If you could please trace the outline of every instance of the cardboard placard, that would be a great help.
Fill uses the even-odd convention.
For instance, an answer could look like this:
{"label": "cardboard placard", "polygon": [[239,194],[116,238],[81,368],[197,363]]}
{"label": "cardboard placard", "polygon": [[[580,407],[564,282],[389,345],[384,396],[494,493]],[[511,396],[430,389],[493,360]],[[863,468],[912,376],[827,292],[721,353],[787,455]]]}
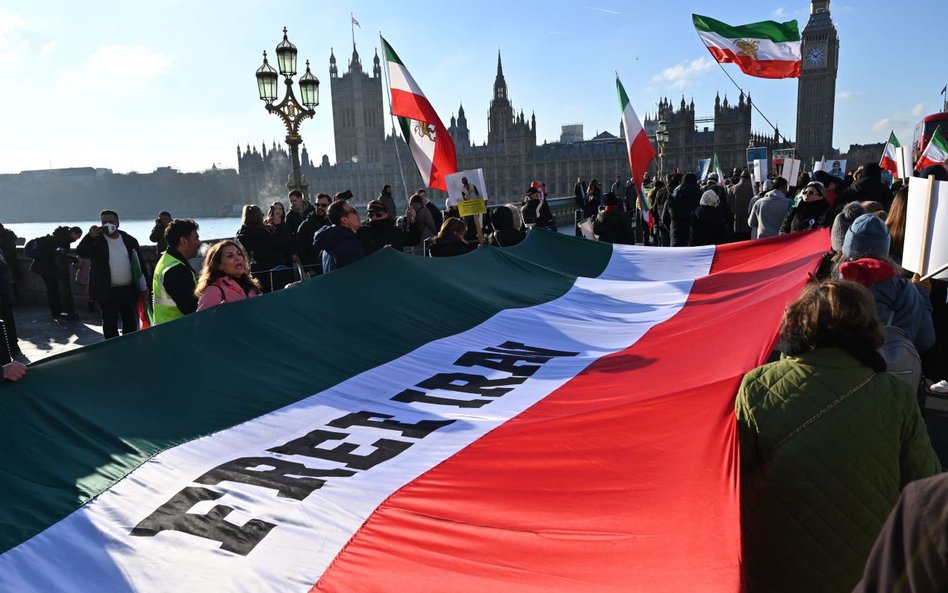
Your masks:
{"label": "cardboard placard", "polygon": [[479,214],[483,214],[487,212],[485,199],[472,199],[470,200],[462,200],[457,203],[460,216],[463,217]]}
{"label": "cardboard placard", "polygon": [[[935,231],[948,228],[948,182],[932,181],[930,185],[928,178],[910,177],[904,241],[902,259],[902,265],[905,269],[925,275],[938,269],[948,263],[948,233]],[[948,269],[934,276],[938,279],[948,279]],[[928,224],[923,223],[927,212]],[[923,250],[923,243],[928,244]]]}

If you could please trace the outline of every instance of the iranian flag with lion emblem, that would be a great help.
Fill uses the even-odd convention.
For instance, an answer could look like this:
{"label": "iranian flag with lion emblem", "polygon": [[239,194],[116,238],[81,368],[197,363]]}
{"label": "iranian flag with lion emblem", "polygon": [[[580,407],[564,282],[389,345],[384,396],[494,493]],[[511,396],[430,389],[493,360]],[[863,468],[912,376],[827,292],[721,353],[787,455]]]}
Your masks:
{"label": "iranian flag with lion emblem", "polygon": [[457,171],[456,153],[452,138],[434,109],[401,60],[387,41],[381,38],[388,70],[390,89],[390,101],[392,114],[398,116],[400,127],[426,187],[447,191],[446,176]]}

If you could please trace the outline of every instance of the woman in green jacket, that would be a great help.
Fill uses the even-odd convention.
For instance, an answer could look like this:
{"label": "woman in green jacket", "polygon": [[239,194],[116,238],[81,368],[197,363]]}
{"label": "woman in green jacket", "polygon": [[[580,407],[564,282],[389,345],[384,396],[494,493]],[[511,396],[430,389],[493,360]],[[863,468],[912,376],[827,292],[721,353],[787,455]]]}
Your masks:
{"label": "woman in green jacket", "polygon": [[850,592],[856,584],[875,539],[905,484],[940,472],[940,464],[931,445],[914,395],[903,381],[885,372],[885,363],[875,350],[884,342],[871,295],[864,287],[845,281],[833,280],[806,286],[798,299],[787,308],[779,331],[785,354],[779,361],[756,368],[744,377],[736,402],[741,454],[741,503],[744,572],[748,592]]}

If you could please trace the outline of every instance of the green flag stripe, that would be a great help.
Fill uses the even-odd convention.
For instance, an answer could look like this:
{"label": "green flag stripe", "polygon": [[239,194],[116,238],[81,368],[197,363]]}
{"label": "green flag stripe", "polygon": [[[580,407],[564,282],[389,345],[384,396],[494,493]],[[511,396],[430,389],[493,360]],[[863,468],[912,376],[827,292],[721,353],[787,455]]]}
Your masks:
{"label": "green flag stripe", "polygon": [[767,39],[777,43],[800,41],[801,38],[796,20],[780,23],[773,21],[765,21],[737,26],[732,26],[709,17],[693,14],[693,21],[695,28],[699,31],[712,32],[729,39]]}
{"label": "green flag stripe", "polygon": [[617,76],[616,81],[618,96],[620,104],[620,111],[624,111],[626,107],[630,102],[626,92],[618,77]]}
{"label": "green flag stripe", "polygon": [[607,266],[612,249],[579,249],[584,259],[564,257],[567,248],[545,249],[550,234],[536,230],[515,253],[484,248],[462,258],[417,258],[385,249],[360,262],[294,288],[185,317],[154,328],[52,357],[34,365],[28,380],[5,386],[0,403],[0,553],[30,538],[107,489],[156,453],[241,423],[324,390],[349,377],[395,359],[431,341],[470,329],[504,309],[532,306],[564,295],[574,283],[576,273],[595,277]]}
{"label": "green flag stripe", "polygon": [[403,63],[397,55],[393,48],[390,45],[384,38],[382,38],[383,50],[387,61],[396,63],[403,66]]}

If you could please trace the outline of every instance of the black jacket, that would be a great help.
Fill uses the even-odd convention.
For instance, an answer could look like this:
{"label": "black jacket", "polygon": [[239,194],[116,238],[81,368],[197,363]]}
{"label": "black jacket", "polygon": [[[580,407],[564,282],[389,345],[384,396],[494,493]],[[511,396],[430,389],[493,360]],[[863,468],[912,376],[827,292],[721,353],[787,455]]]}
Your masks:
{"label": "black jacket", "polygon": [[779,230],[779,234],[782,234],[830,226],[833,224],[833,210],[825,199],[810,202],[806,202],[801,199],[796,206],[790,208],[787,213]]}
{"label": "black jacket", "polygon": [[296,235],[296,249],[300,262],[309,273],[315,270],[311,267],[305,268],[307,266],[315,266],[320,263],[319,252],[314,245],[315,235],[317,231],[331,224],[326,217],[317,215],[314,209],[299,226]]}
{"label": "black jacket", "polygon": [[194,293],[195,289],[195,280],[194,271],[187,260],[175,250],[168,248],[167,253],[182,262],[183,266],[174,266],[166,271],[163,278],[163,285],[165,290],[174,301],[178,309],[184,314],[194,313],[197,308],[198,300]]}
{"label": "black jacket", "polygon": [[599,213],[595,219],[593,225],[593,230],[595,234],[599,236],[600,241],[616,244],[635,244],[635,238],[629,215],[622,211],[620,207],[616,207],[613,209],[608,209]]}
{"label": "black jacket", "polygon": [[[77,254],[81,257],[89,258],[91,262],[89,288],[89,295],[91,300],[111,300],[111,271],[109,261],[109,247],[104,233],[94,237],[87,233],[81,240],[76,249]],[[119,230],[120,235],[128,252],[130,257],[137,257],[140,270],[145,270],[139,244],[137,240],[123,231]],[[139,290],[140,286],[135,286],[135,291]],[[136,279],[133,278],[133,286]]]}
{"label": "black jacket", "polygon": [[304,211],[301,213],[297,212],[291,208],[286,212],[285,221],[288,233],[294,245],[295,244],[297,232],[300,226],[311,214],[315,213],[315,208],[308,202],[304,201]]}
{"label": "black jacket", "polygon": [[522,241],[524,236],[522,232],[514,228],[513,223],[513,212],[506,206],[500,206],[491,210],[490,220],[494,230],[488,237],[488,244],[497,247],[508,247],[517,244]]}
{"label": "black jacket", "polygon": [[392,218],[388,217],[380,220],[372,220],[364,222],[359,230],[358,235],[363,244],[366,254],[370,254],[386,246],[391,246],[395,249],[400,251],[406,246],[417,245],[420,241],[420,234],[416,229],[402,230],[398,228]]}
{"label": "black jacket", "polygon": [[690,239],[691,215],[698,206],[703,192],[696,183],[682,183],[672,193],[665,207],[671,216],[671,246],[688,246]]}
{"label": "black jacket", "polygon": [[244,248],[252,263],[251,269],[255,272],[274,268],[280,265],[286,265],[286,238],[279,236],[265,226],[250,226],[242,225],[236,234],[236,238]]}
{"label": "black jacket", "polygon": [[450,234],[440,241],[432,242],[430,249],[430,255],[433,257],[445,257],[463,255],[472,251],[477,247],[477,243],[468,243]]}
{"label": "black jacket", "polygon": [[29,270],[45,278],[57,278],[61,271],[56,262],[56,252],[60,249],[68,249],[69,244],[56,238],[52,235],[47,235],[38,239],[39,244],[37,252],[31,264]]}
{"label": "black jacket", "polygon": [[354,231],[348,228],[336,225],[323,226],[316,233],[314,239],[314,246],[317,251],[322,251],[322,265],[323,273],[327,273],[355,262],[365,257],[366,253],[362,242]]}
{"label": "black jacket", "polygon": [[699,205],[692,214],[690,245],[694,246],[719,244],[728,242],[730,238],[730,225],[724,212],[719,207]]}
{"label": "black jacket", "polygon": [[840,209],[847,203],[855,201],[875,201],[880,203],[887,212],[890,209],[893,198],[892,191],[881,181],[881,177],[866,176],[855,181],[841,194],[837,208]]}
{"label": "black jacket", "polygon": [[444,219],[443,214],[439,208],[430,201],[424,206],[429,210],[430,214],[431,213],[437,230],[439,230],[443,223]]}

